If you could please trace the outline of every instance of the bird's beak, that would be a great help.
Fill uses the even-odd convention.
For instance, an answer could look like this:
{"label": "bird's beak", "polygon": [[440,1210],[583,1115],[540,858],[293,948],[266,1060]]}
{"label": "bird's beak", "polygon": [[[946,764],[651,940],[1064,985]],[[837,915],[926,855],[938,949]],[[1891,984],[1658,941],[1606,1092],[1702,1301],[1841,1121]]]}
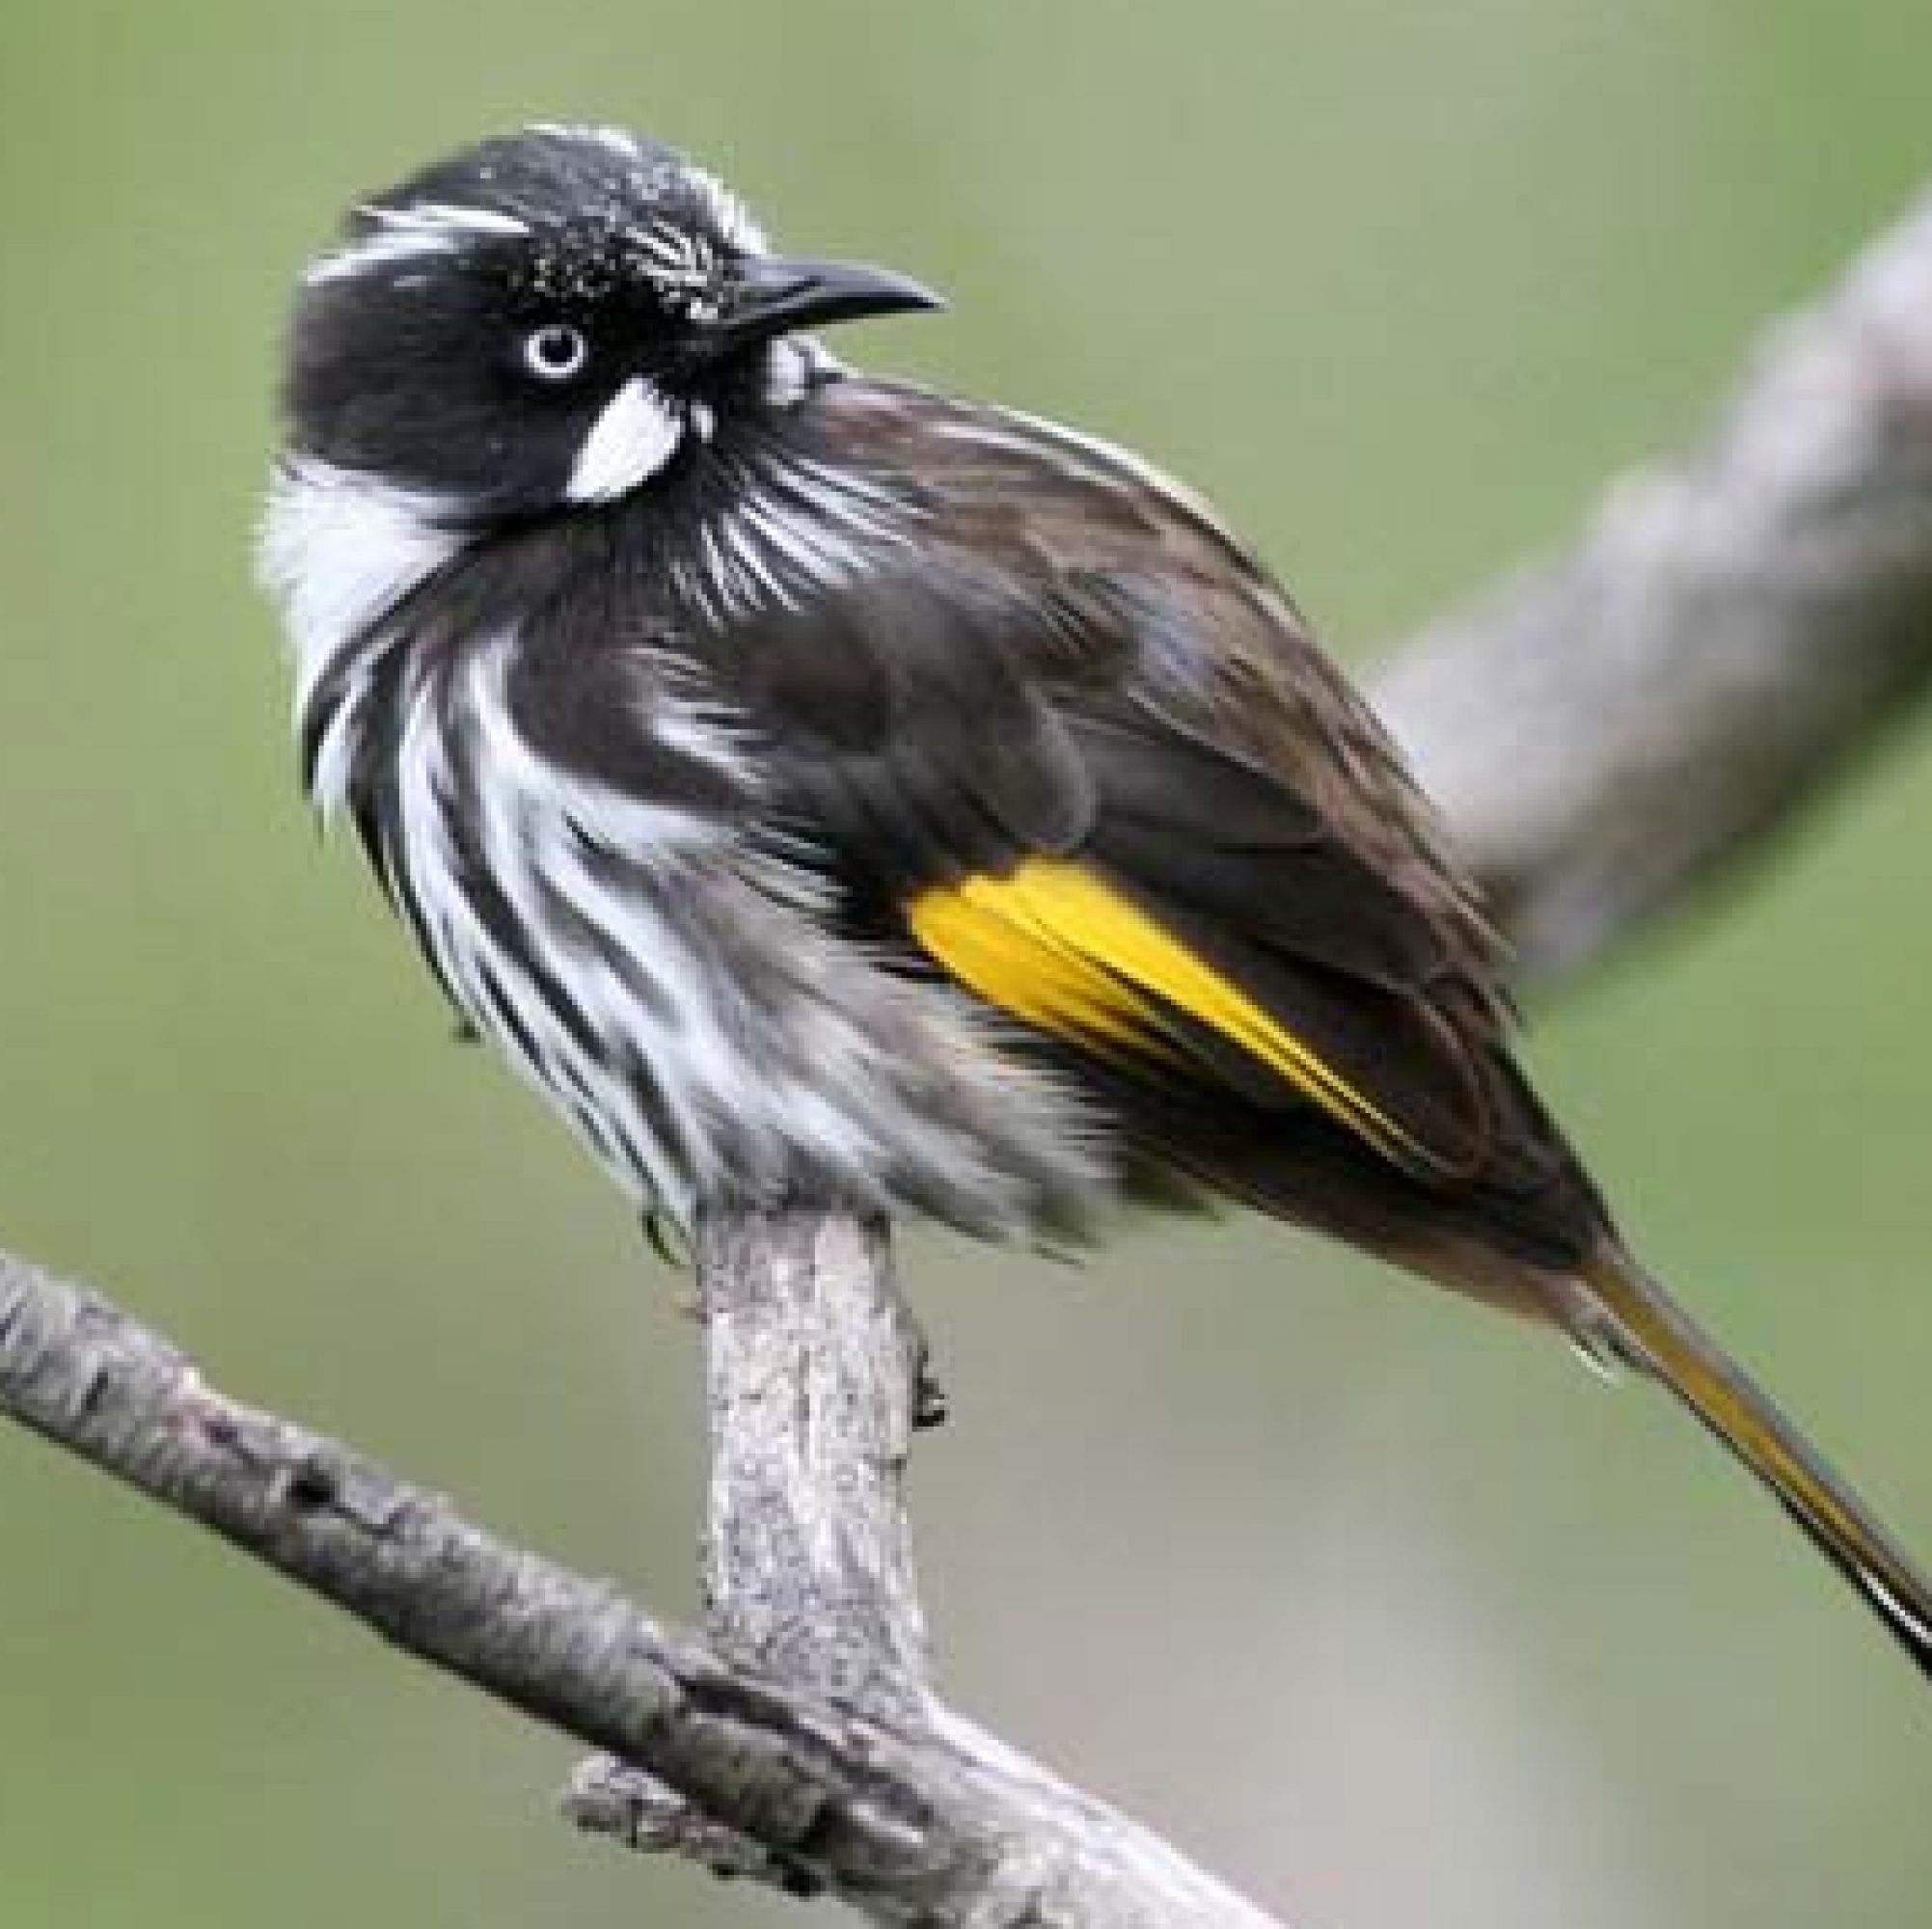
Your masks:
{"label": "bird's beak", "polygon": [[752,256],[735,266],[721,292],[721,312],[705,332],[721,353],[792,331],[865,317],[943,308],[943,298],[907,276],[879,267],[844,261]]}

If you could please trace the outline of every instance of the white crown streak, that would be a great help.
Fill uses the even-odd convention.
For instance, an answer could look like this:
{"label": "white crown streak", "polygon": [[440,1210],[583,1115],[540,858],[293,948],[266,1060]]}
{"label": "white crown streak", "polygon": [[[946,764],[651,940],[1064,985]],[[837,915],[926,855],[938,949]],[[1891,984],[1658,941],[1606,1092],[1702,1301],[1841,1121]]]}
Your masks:
{"label": "white crown streak", "polygon": [[520,237],[531,234],[530,223],[500,209],[431,201],[407,203],[397,205],[383,204],[363,204],[359,211],[372,221],[388,229],[417,231]]}
{"label": "white crown streak", "polygon": [[374,231],[347,242],[312,263],[303,276],[306,285],[313,286],[352,278],[427,258],[456,253],[466,237],[522,238],[531,232],[528,223],[499,210],[430,202],[393,206],[364,203],[357,211],[374,226]]}
{"label": "white crown streak", "polygon": [[747,254],[765,254],[769,248],[768,236],[736,194],[711,173],[688,164],[684,174],[689,183],[702,198],[716,227],[732,246]]}
{"label": "white crown streak", "polygon": [[350,279],[385,268],[451,253],[455,246],[454,238],[447,233],[402,230],[394,231],[381,231],[318,258],[303,274],[304,283],[310,287]]}
{"label": "white crown streak", "polygon": [[602,148],[627,160],[641,161],[642,151],[635,136],[624,129],[600,124],[554,122],[531,122],[527,131],[551,138]]}

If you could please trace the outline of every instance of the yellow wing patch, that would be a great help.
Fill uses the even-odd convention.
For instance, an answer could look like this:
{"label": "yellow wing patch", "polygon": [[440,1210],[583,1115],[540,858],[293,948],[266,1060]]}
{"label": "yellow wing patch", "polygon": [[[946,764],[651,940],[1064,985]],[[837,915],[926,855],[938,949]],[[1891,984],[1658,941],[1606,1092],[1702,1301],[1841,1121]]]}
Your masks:
{"label": "yellow wing patch", "polygon": [[1065,860],[1032,857],[1006,878],[975,876],[920,892],[908,907],[909,924],[918,944],[959,981],[983,999],[1048,1034],[1077,1041],[1104,1052],[1124,1047],[1175,1059],[1182,1047],[1163,1022],[1162,1006],[1184,1014],[1245,1051],[1389,1158],[1408,1168],[1435,1164],[1424,1148],[1281,1022],[1149,914],[1088,869]]}

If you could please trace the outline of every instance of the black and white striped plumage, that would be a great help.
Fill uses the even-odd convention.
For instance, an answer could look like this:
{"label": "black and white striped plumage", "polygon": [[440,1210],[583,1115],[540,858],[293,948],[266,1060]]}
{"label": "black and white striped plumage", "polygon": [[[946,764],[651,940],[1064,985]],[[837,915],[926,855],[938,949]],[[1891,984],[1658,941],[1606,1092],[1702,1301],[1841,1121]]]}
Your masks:
{"label": "black and white striped plumage", "polygon": [[[1317,732],[1368,794],[1388,794],[1363,834],[1416,872],[1414,901],[1388,893],[1335,837],[1297,862],[1323,891],[1353,887],[1366,941],[1410,952],[1401,969],[1472,978],[1486,961],[1458,883],[1412,822],[1416,804],[1372,723],[1306,647],[1286,602],[1195,503],[1117,452],[1012,414],[846,374],[807,338],[761,330],[724,355],[691,343],[771,257],[736,201],[677,156],[609,131],[555,129],[489,145],[365,204],[306,278],[290,385],[291,447],[276,476],[263,555],[295,636],[307,782],[321,809],[346,806],[452,1001],[535,1080],[639,1201],[676,1220],[707,1199],[828,1195],[995,1234],[1075,1228],[1157,1134],[1124,1136],[1112,1078],[965,997],[906,944],[899,910],[916,889],[1033,852],[1184,834],[1187,801],[1244,784],[1262,834],[1305,839],[1309,805],[1209,745],[1213,730],[1247,736],[1257,764],[1284,724]],[[549,382],[528,367],[532,341],[561,324],[590,350],[576,380]],[[1222,604],[1227,642],[1191,637],[1187,596]],[[1148,857],[1208,884],[1205,845]],[[885,278],[852,299],[891,308],[922,297]],[[1172,827],[1133,810],[1144,787]],[[1319,666],[1313,692],[1281,672]],[[1264,678],[1284,716],[1256,707]]]}
{"label": "black and white striped plumage", "polygon": [[778,258],[730,193],[675,153],[608,129],[548,128],[484,144],[363,204],[304,281],[263,560],[295,639],[306,781],[323,811],[346,810],[451,1001],[539,1087],[642,1208],[678,1222],[716,1205],[803,1200],[936,1217],[983,1236],[1078,1233],[1121,1187],[1205,1188],[1333,1232],[1659,1373],[1773,1489],[1923,1664],[1932,1645],[1932,1591],[1843,1487],[1625,1255],[1592,1185],[1511,1063],[1494,944],[1396,755],[1275,584],[1203,505],[1123,452],[1017,414],[847,373],[801,328],[933,303],[916,285],[877,270]]}

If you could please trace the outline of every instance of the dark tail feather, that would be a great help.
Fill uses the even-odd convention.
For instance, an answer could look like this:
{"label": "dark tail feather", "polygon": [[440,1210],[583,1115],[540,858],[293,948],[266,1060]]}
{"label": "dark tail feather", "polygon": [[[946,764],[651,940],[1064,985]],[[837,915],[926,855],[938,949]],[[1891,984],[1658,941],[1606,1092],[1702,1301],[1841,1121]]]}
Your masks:
{"label": "dark tail feather", "polygon": [[1932,1676],[1932,1584],[1860,1499],[1742,1371],[1660,1287],[1620,1252],[1612,1251],[1585,1270],[1584,1279],[1612,1323],[1611,1338],[1619,1350],[1666,1384],[1717,1438],[1766,1485],[1816,1548],[1853,1586],[1923,1673]]}

